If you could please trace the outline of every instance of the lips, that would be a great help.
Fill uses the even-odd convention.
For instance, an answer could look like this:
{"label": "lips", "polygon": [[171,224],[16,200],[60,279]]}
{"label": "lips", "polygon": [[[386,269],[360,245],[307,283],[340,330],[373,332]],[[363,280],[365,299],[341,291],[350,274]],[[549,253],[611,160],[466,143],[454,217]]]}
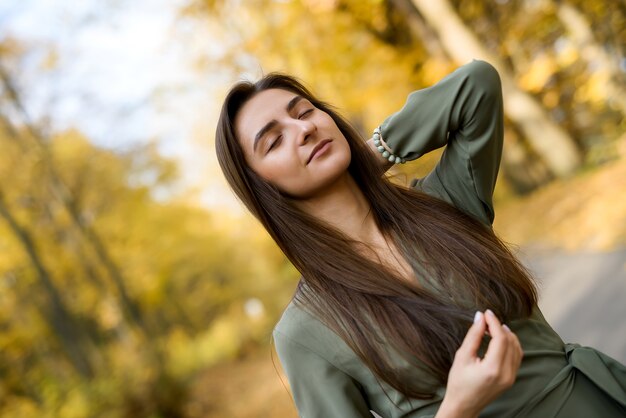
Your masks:
{"label": "lips", "polygon": [[307,165],[309,163],[317,152],[318,151],[327,143],[333,141],[329,139],[325,139],[327,140],[323,140],[315,146],[310,155],[307,161]]}

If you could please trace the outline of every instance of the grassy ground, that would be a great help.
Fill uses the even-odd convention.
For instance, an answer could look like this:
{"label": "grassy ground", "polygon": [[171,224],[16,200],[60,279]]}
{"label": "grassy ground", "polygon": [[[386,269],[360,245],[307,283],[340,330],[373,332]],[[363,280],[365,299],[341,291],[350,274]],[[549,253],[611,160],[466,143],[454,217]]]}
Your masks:
{"label": "grassy ground", "polygon": [[[524,247],[558,247],[568,250],[603,250],[626,245],[626,157],[592,170],[581,173],[570,179],[557,181],[528,196],[496,203],[496,216],[494,227],[498,235],[507,242]],[[276,370],[270,358],[271,347],[267,347],[251,357],[239,362],[225,363],[206,371],[196,383],[189,409],[189,416],[244,418],[261,417],[277,417],[286,418],[297,417],[291,398],[282,383],[288,385],[286,377],[282,374],[277,355],[273,353]]]}

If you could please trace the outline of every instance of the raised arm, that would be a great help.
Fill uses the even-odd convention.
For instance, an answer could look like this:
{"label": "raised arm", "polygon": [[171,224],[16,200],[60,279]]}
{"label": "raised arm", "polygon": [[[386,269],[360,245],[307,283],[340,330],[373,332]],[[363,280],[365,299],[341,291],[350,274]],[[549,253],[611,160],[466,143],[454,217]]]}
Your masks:
{"label": "raised arm", "polygon": [[[434,171],[411,185],[422,188],[440,189],[444,197],[490,226],[495,217],[492,198],[501,158],[503,139],[503,112],[501,82],[498,73],[492,65],[484,61],[473,60],[445,77],[433,86],[411,93],[402,109],[385,119],[381,126],[382,139],[395,155],[408,160],[413,160],[435,149],[447,145]],[[379,157],[382,163],[387,168],[391,165]]]}
{"label": "raised arm", "polygon": [[274,329],[273,335],[276,349],[282,365],[287,375],[295,403],[300,417],[305,418],[339,417],[346,418],[369,418],[373,416],[363,395],[360,390],[358,382],[326,360],[306,347],[291,339],[279,331]]}

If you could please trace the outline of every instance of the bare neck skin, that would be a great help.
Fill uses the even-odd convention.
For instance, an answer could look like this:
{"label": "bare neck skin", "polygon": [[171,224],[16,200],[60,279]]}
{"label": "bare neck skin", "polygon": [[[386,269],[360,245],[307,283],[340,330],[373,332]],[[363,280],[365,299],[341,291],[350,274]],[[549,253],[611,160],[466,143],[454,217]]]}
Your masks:
{"label": "bare neck skin", "polygon": [[354,240],[376,246],[385,246],[385,241],[370,212],[370,204],[352,177],[346,171],[344,175],[327,188],[313,197],[303,201],[298,202],[298,206],[304,211],[333,226]]}
{"label": "bare neck skin", "polygon": [[414,273],[411,267],[402,256],[397,255],[398,251],[392,240],[387,241],[375,222],[370,210],[370,204],[352,177],[347,172],[331,186],[314,197],[298,203],[299,207],[306,212],[328,223],[356,241],[365,244],[368,248],[359,246],[355,249],[367,257],[374,257],[410,282],[414,283]]}

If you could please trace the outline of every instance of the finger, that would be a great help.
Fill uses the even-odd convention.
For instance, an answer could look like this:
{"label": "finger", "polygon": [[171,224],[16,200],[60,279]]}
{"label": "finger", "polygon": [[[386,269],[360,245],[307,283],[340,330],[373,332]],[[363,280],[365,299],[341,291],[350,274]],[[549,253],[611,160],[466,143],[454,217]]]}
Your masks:
{"label": "finger", "polygon": [[503,324],[502,327],[505,331],[509,338],[510,344],[513,349],[513,351],[519,354],[521,351],[521,347],[518,339],[515,333],[513,333],[511,329],[505,324]]}
{"label": "finger", "polygon": [[520,357],[521,353],[521,345],[520,345],[518,337],[510,330],[508,326],[504,325],[503,326],[503,327],[508,336],[509,342],[509,344],[512,349],[511,351],[515,354],[516,357]]}
{"label": "finger", "polygon": [[508,342],[510,349],[506,351],[504,362],[503,360],[502,368],[504,383],[507,385],[513,384],[516,378],[519,368],[521,364],[522,353],[518,349],[519,346],[517,337],[511,332],[507,330],[508,338]]}
{"label": "finger", "polygon": [[505,324],[503,323],[502,328],[505,332],[508,338],[508,343],[511,349],[511,351],[515,356],[516,359],[521,360],[523,355],[523,351],[519,339],[515,333]]}
{"label": "finger", "polygon": [[515,344],[515,346],[518,358],[518,361],[521,365],[522,360],[524,356],[524,352],[522,348],[521,344],[518,337],[514,334],[513,333]]}
{"label": "finger", "polygon": [[485,314],[485,318],[487,326],[491,334],[492,339],[489,343],[487,350],[485,354],[484,361],[488,363],[492,363],[493,366],[498,367],[501,365],[509,348],[509,333],[502,328],[500,322],[492,311],[487,310]]}
{"label": "finger", "polygon": [[485,315],[481,312],[477,311],[475,315],[474,322],[472,326],[469,329],[458,351],[460,355],[467,359],[473,359],[477,357],[477,351],[482,341],[486,328]]}
{"label": "finger", "polygon": [[506,334],[508,339],[508,343],[510,348],[511,353],[516,357],[514,358],[518,358],[520,353],[520,348],[518,339],[516,336],[505,323],[504,325],[503,323],[502,327]]}
{"label": "finger", "polygon": [[516,352],[517,352],[520,362],[523,357],[524,353],[520,342],[519,339],[515,333],[514,333],[506,324],[502,326],[509,334]]}
{"label": "finger", "polygon": [[485,312],[485,317],[488,329],[493,337],[497,336],[497,335],[501,336],[505,336],[506,331],[505,330],[500,322],[493,312],[489,308]]}
{"label": "finger", "polygon": [[523,351],[519,339],[516,334],[511,331],[505,324],[503,327],[506,331],[509,337],[510,345],[512,350],[509,350],[511,354],[511,361],[510,359],[511,366],[512,376],[512,381],[514,381],[518,370],[521,365],[523,356]]}

